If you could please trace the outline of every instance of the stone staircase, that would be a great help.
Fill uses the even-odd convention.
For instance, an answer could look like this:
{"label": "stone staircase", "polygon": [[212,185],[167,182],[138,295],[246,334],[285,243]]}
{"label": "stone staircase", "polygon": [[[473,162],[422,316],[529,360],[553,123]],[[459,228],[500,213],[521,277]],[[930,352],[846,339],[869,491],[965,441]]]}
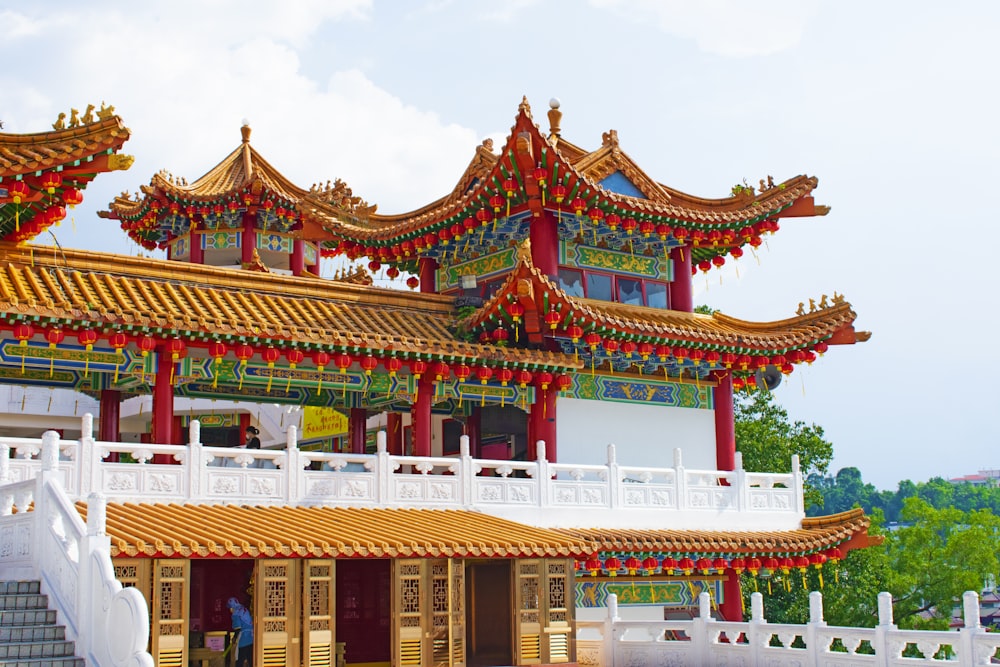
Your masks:
{"label": "stone staircase", "polygon": [[40,593],[39,581],[0,581],[0,667],[85,667],[85,660],[74,656],[74,642],[65,641],[65,627],[56,625],[56,611],[48,609],[47,596]]}

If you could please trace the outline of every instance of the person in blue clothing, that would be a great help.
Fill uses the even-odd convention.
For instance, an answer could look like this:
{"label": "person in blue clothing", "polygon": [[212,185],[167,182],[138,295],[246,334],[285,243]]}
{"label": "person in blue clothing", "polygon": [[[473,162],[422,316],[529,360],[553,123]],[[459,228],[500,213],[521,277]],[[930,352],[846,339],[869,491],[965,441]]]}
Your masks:
{"label": "person in blue clothing", "polygon": [[235,597],[231,597],[227,602],[231,613],[233,630],[239,631],[237,642],[238,651],[236,667],[253,667],[253,624],[252,617],[248,609]]}

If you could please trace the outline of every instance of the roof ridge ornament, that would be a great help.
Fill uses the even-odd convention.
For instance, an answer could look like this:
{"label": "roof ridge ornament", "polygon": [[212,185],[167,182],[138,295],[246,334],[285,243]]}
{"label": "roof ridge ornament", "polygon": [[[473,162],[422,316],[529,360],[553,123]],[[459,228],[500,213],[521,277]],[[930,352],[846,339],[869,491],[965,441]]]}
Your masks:
{"label": "roof ridge ornament", "polygon": [[241,131],[242,143],[247,144],[249,143],[250,137],[252,130],[247,119],[244,119],[241,126],[240,131]]}
{"label": "roof ridge ornament", "polygon": [[531,113],[530,105],[526,96],[527,95],[523,95],[521,103],[519,104],[518,111],[523,112],[530,117]]}
{"label": "roof ridge ornament", "polygon": [[560,106],[560,100],[554,96],[549,102],[550,109],[547,113],[550,126],[549,131],[551,136],[559,136],[561,131],[560,125],[562,117],[562,112],[559,110]]}

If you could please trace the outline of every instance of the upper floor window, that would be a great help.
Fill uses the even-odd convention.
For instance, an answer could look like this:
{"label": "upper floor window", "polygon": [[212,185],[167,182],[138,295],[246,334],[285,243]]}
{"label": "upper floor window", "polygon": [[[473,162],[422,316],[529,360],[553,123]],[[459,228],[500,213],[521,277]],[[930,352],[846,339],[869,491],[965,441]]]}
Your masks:
{"label": "upper floor window", "polygon": [[564,267],[559,267],[559,287],[570,296],[583,297],[632,305],[643,305],[665,309],[669,307],[668,289],[666,282],[629,276],[618,276],[608,273]]}

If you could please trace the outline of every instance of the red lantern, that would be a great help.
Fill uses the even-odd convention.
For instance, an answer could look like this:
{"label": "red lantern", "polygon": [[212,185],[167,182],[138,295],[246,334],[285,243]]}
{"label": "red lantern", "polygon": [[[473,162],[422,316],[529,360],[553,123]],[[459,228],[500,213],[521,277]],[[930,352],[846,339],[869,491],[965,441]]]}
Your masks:
{"label": "red lantern", "polygon": [[658,236],[661,241],[666,241],[667,236],[669,235],[672,230],[671,226],[664,224],[656,225],[655,230]]}
{"label": "red lantern", "polygon": [[364,371],[366,376],[371,376],[372,372],[376,369],[378,365],[378,361],[372,355],[368,355],[361,359],[360,366]]}
{"label": "red lantern", "polygon": [[487,366],[481,366],[477,368],[476,373],[482,385],[486,385],[493,376],[493,369]]}
{"label": "red lantern", "polygon": [[394,378],[399,371],[401,370],[402,366],[402,361],[395,357],[389,357],[384,363],[390,377]]}
{"label": "red lantern", "polygon": [[506,329],[501,327],[496,329],[491,332],[491,337],[494,342],[499,344],[504,342],[509,339],[509,334]]}
{"label": "red lantern", "polygon": [[594,554],[586,561],[585,566],[591,576],[596,576],[602,569],[602,564],[597,554]]}
{"label": "red lantern", "polygon": [[624,566],[630,576],[635,576],[640,568],[642,568],[642,563],[636,556],[631,556],[626,559]]}
{"label": "red lantern", "polygon": [[30,189],[27,183],[22,180],[14,180],[8,187],[8,193],[15,204],[20,204],[27,199],[30,192]]}
{"label": "red lantern", "polygon": [[572,325],[566,329],[567,333],[570,336],[572,343],[576,344],[584,334],[582,327],[576,325]]}
{"label": "red lantern", "polygon": [[643,361],[647,361],[655,349],[652,343],[646,342],[640,342],[637,347],[637,350],[640,356]]}
{"label": "red lantern", "polygon": [[822,356],[828,351],[829,347],[826,342],[821,341],[817,343],[813,348],[814,351],[821,356]]}
{"label": "red lantern", "polygon": [[843,559],[843,554],[839,548],[835,547],[826,551],[825,554],[829,561],[835,564]]}
{"label": "red lantern", "polygon": [[488,209],[479,209],[476,213],[476,218],[479,222],[481,226],[486,226],[492,218],[491,214]]}
{"label": "red lantern", "polygon": [[47,340],[49,349],[53,349],[64,340],[65,334],[63,330],[58,328],[54,328],[46,331],[45,335]]}
{"label": "red lantern", "polygon": [[472,371],[470,367],[464,363],[460,363],[459,365],[455,366],[454,371],[455,377],[461,382],[465,382],[470,376]]}
{"label": "red lantern", "polygon": [[353,358],[348,353],[338,353],[333,356],[334,365],[338,368],[340,373],[346,373],[347,369],[353,364]]}
{"label": "red lantern", "polygon": [[756,576],[762,568],[762,564],[761,560],[755,557],[751,557],[753,558],[748,559],[746,564],[747,568],[751,575]]}
{"label": "red lantern", "polygon": [[432,371],[435,377],[435,381],[439,382],[448,378],[451,370],[448,364],[443,361],[438,361],[433,364]]}
{"label": "red lantern", "polygon": [[706,557],[701,557],[703,558],[699,558],[696,564],[697,569],[704,575],[709,574],[713,568],[713,564],[711,560]]}
{"label": "red lantern", "polygon": [[678,566],[685,575],[689,575],[693,572],[695,568],[695,564],[692,559],[688,557],[685,557],[679,560]]}
{"label": "red lantern", "polygon": [[93,350],[93,346],[98,339],[98,335],[96,331],[89,329],[85,329],[78,332],[77,337],[80,344],[85,346],[86,351],[89,352]]}
{"label": "red lantern", "polygon": [[407,279],[406,284],[411,290],[415,290],[419,285],[419,280],[416,276],[412,276]]}
{"label": "red lantern", "polygon": [[419,359],[410,362],[409,366],[410,368],[410,372],[418,381],[428,369],[428,363]]}
{"label": "red lantern", "polygon": [[368,263],[368,269],[373,273],[377,272],[381,268],[381,264],[377,260],[373,260]]}
{"label": "red lantern", "polygon": [[209,356],[214,360],[213,367],[214,365],[213,376],[213,388],[217,387],[219,372],[219,367],[221,364],[222,360],[228,352],[228,347],[226,344],[219,341],[214,341],[209,346],[208,350]]}
{"label": "red lantern", "polygon": [[639,223],[639,231],[644,238],[649,238],[655,229],[654,223],[648,220],[644,220]]}
{"label": "red lantern", "polygon": [[717,557],[712,563],[713,568],[718,574],[722,574],[726,570],[729,565],[725,558]]}
{"label": "red lantern", "polygon": [[592,351],[596,351],[597,346],[601,344],[602,340],[601,336],[595,332],[591,332],[586,335],[585,339],[585,343],[589,346]]}
{"label": "red lantern", "polygon": [[539,187],[544,190],[547,185],[546,179],[548,178],[548,170],[540,164],[535,168],[533,172],[533,176],[538,183]]}
{"label": "red lantern", "polygon": [[741,247],[732,247],[729,252],[732,257],[737,260],[743,256],[744,252]]}
{"label": "red lantern", "polygon": [[572,386],[573,382],[572,378],[568,375],[562,374],[556,377],[556,387],[558,391],[566,391]]}
{"label": "red lantern", "polygon": [[810,561],[808,557],[804,556],[797,556],[794,560],[794,565],[801,573],[805,573],[810,565]]}
{"label": "red lantern", "polygon": [[389,278],[394,280],[396,278],[400,275],[400,271],[396,266],[391,266],[387,269],[386,274]]}
{"label": "red lantern", "polygon": [[493,209],[494,213],[499,213],[502,209],[505,203],[505,198],[497,193],[489,198],[489,204]]}
{"label": "red lantern", "polygon": [[56,188],[60,187],[62,183],[62,176],[59,172],[51,171],[46,173],[42,176],[41,185],[50,195],[54,194]]}
{"label": "red lantern", "polygon": [[183,340],[179,338],[172,338],[167,344],[167,351],[170,353],[172,362],[177,362],[186,355],[186,346]]}
{"label": "red lantern", "polygon": [[666,556],[662,561],[661,565],[663,572],[669,575],[673,575],[675,570],[679,569],[679,565],[677,560],[670,556]]}
{"label": "red lantern", "polygon": [[666,362],[667,358],[673,354],[673,350],[670,346],[666,345],[657,345],[655,348],[655,353],[659,361],[662,363]]}
{"label": "red lantern", "polygon": [[606,216],[606,223],[612,231],[616,231],[618,226],[622,222],[620,216],[615,213],[611,213]]}
{"label": "red lantern", "polygon": [[588,212],[588,216],[593,224],[595,225],[599,224],[604,217],[604,212],[600,209],[595,207]]}
{"label": "red lantern", "polygon": [[712,262],[708,260],[703,260],[697,264],[697,268],[703,272],[703,273],[707,273],[712,267]]}
{"label": "red lantern", "polygon": [[555,311],[548,311],[544,316],[544,322],[549,326],[550,330],[555,330],[561,320],[561,317],[559,313]]}
{"label": "red lantern", "polygon": [[696,366],[700,364],[701,361],[704,357],[704,351],[699,349],[693,349],[689,351],[688,356],[689,358]]}
{"label": "red lantern", "polygon": [[76,206],[82,203],[83,199],[82,193],[79,189],[70,187],[64,190],[62,194],[62,201],[72,209]]}
{"label": "red lantern", "polygon": [[685,228],[682,227],[678,228],[673,228],[673,234],[674,238],[681,244],[683,245],[685,241],[689,234],[689,231]]}
{"label": "red lantern", "polygon": [[521,316],[524,314],[525,310],[524,306],[519,303],[515,302],[507,305],[506,309],[514,324],[517,325],[520,321]]}
{"label": "red lantern", "polygon": [[465,229],[462,224],[458,223],[454,223],[450,228],[451,236],[457,240],[461,238],[465,231]]}
{"label": "red lantern", "polygon": [[730,566],[738,576],[747,568],[747,564],[745,560],[741,557],[737,557],[731,560]]}
{"label": "red lantern", "polygon": [[137,344],[143,358],[148,357],[149,353],[155,350],[156,344],[156,340],[151,336],[143,334],[137,338]]}
{"label": "red lantern", "polygon": [[690,235],[692,244],[695,247],[699,247],[705,238],[704,232],[696,229],[692,231]]}
{"label": "red lantern", "polygon": [[611,556],[605,560],[604,565],[605,569],[607,569],[609,578],[617,576],[618,572],[622,567],[621,561],[616,556]]}
{"label": "red lantern", "polygon": [[447,228],[443,228],[438,231],[437,235],[441,242],[441,245],[447,246],[451,237],[451,231]]}
{"label": "red lantern", "polygon": [[712,258],[711,262],[716,268],[720,268],[724,265],[726,261],[724,256],[720,255],[717,255]]}
{"label": "red lantern", "polygon": [[507,198],[513,197],[514,191],[518,189],[518,183],[513,177],[509,177],[504,180],[502,185]]}
{"label": "red lantern", "polygon": [[651,556],[647,556],[641,563],[644,574],[649,575],[653,573],[658,567],[659,563],[656,558]]}
{"label": "red lantern", "polygon": [[586,206],[586,204],[582,198],[577,197],[572,200],[570,205],[573,210],[577,216],[581,216]]}
{"label": "red lantern", "polygon": [[636,229],[638,224],[634,218],[627,218],[622,221],[622,228],[628,235],[632,235]]}
{"label": "red lantern", "polygon": [[513,377],[513,371],[508,368],[499,368],[496,373],[497,377],[501,382],[502,386],[507,386]]}
{"label": "red lantern", "polygon": [[553,375],[547,371],[543,371],[535,374],[535,381],[542,391],[547,391],[553,380]]}
{"label": "red lantern", "polygon": [[13,332],[14,336],[19,342],[19,347],[26,347],[29,339],[34,335],[34,330],[31,325],[23,322],[20,322],[13,327]]}
{"label": "red lantern", "polygon": [[552,194],[558,204],[562,203],[568,193],[567,187],[560,183],[556,183],[551,189]]}
{"label": "red lantern", "polygon": [[612,355],[619,350],[619,343],[617,340],[610,338],[603,340],[603,346],[606,352],[610,355]]}
{"label": "red lantern", "polygon": [[531,382],[533,376],[531,372],[525,369],[521,369],[516,372],[516,380],[518,384],[521,389],[526,389],[527,384]]}

